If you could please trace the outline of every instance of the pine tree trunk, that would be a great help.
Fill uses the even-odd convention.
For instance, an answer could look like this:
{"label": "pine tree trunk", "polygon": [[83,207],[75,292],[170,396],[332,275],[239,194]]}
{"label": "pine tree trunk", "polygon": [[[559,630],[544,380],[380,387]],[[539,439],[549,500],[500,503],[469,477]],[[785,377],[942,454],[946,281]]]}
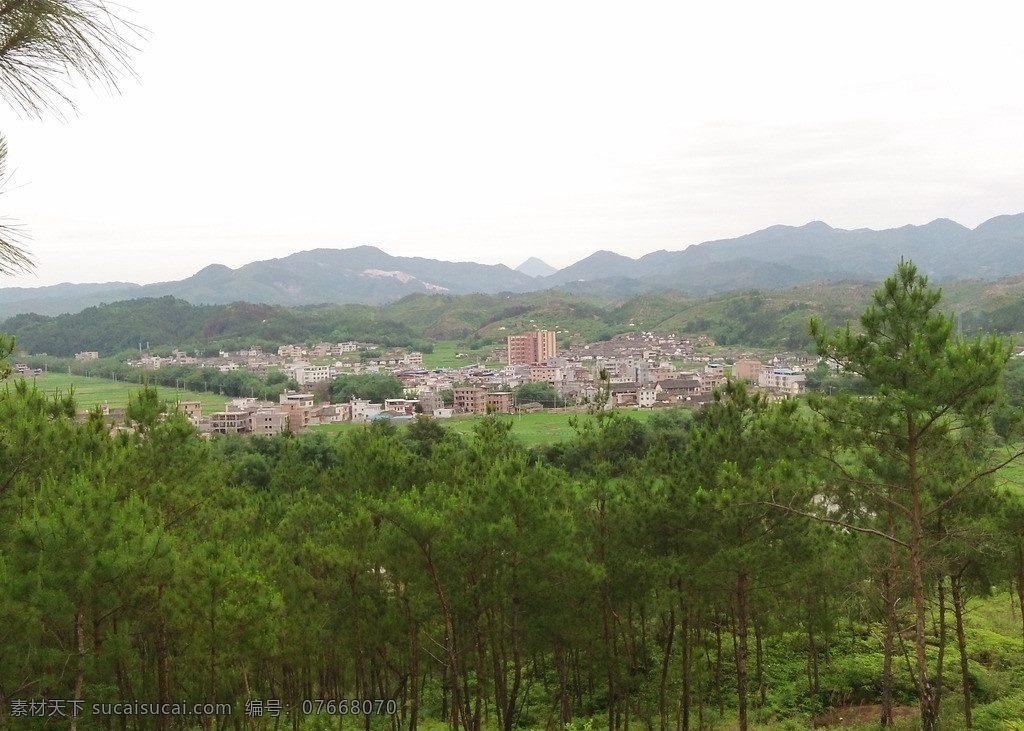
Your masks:
{"label": "pine tree trunk", "polygon": [[964,605],[961,584],[961,576],[951,576],[951,589],[955,618],[958,648],[960,657],[961,682],[964,701],[964,721],[967,729],[972,729],[972,707],[969,668],[963,619]]}
{"label": "pine tree trunk", "polygon": [[722,630],[720,615],[716,607],[715,618],[716,650],[715,670],[714,670],[718,709],[720,718],[724,716],[724,694],[722,689],[723,681],[722,675],[723,663]]}
{"label": "pine tree trunk", "polygon": [[736,591],[736,604],[737,616],[736,637],[737,643],[735,660],[737,675],[738,711],[739,731],[748,731],[748,630],[747,603],[748,577],[746,571],[741,571],[737,578]]}
{"label": "pine tree trunk", "polygon": [[756,675],[758,688],[759,708],[764,708],[767,702],[766,695],[767,691],[763,668],[763,649],[761,623],[755,619],[753,626],[755,638],[755,647]]}
{"label": "pine tree trunk", "polygon": [[668,711],[667,690],[669,674],[671,667],[672,654],[676,623],[674,608],[670,607],[667,617],[662,616],[662,625],[666,632],[666,638],[664,643],[662,664],[659,687],[659,705],[660,731],[668,731]]}
{"label": "pine tree trunk", "polygon": [[[158,587],[157,598],[157,639],[156,648],[158,697],[160,704],[170,704],[169,664],[168,636],[162,603],[164,588],[162,584]],[[160,714],[159,729],[165,731],[170,727],[170,714]]]}
{"label": "pine tree trunk", "polygon": [[682,661],[681,715],[681,731],[690,731],[690,709],[692,701],[692,674],[693,652],[697,641],[694,614],[693,610],[686,607],[681,601],[681,611],[683,618],[683,625],[681,635],[682,647],[681,651]]}
{"label": "pine tree trunk", "polygon": [[[893,723],[893,666],[896,634],[898,629],[896,612],[898,559],[896,544],[889,542],[889,563],[883,576],[884,598],[886,609],[886,632],[884,640],[884,649],[881,706],[882,704],[880,724],[884,727],[891,727]],[[891,507],[888,513],[888,527],[889,535],[894,535],[894,517]]]}
{"label": "pine tree trunk", "polygon": [[[84,624],[85,617],[83,608],[79,604],[76,608],[74,629],[77,657],[75,679],[73,695],[74,706],[82,706],[82,695],[87,652]],[[69,727],[70,731],[77,731],[79,715],[76,713],[71,716]]]}
{"label": "pine tree trunk", "polygon": [[907,448],[911,505],[910,516],[910,533],[909,550],[910,554],[912,591],[915,611],[915,648],[919,702],[922,726],[922,731],[936,731],[937,727],[934,692],[929,676],[926,648],[926,605],[924,585],[923,526],[921,499],[921,486],[917,470],[918,433],[912,415],[907,414],[908,444]]}
{"label": "pine tree trunk", "polygon": [[560,715],[560,728],[563,728],[572,721],[572,697],[570,693],[569,668],[569,663],[567,652],[562,643],[558,642],[555,648],[555,661],[558,679],[558,692]]}
{"label": "pine tree trunk", "polygon": [[943,690],[943,682],[945,649],[947,634],[944,576],[939,578],[937,589],[937,594],[939,607],[938,648],[936,679],[934,691],[933,713],[937,723],[941,713],[940,701]]}

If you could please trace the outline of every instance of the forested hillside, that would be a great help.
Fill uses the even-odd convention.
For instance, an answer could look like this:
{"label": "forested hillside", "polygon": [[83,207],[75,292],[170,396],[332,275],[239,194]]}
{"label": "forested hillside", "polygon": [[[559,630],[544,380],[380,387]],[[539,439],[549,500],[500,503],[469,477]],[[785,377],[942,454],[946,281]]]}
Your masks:
{"label": "forested hillside", "polygon": [[[543,328],[562,331],[561,344],[591,341],[626,331],[639,330],[710,336],[719,344],[792,350],[809,349],[808,321],[814,316],[833,327],[854,319],[869,301],[873,285],[863,281],[803,285],[785,290],[743,290],[696,299],[672,292],[650,293],[621,299],[552,291],[522,294],[457,296],[416,294],[385,306],[327,305],[292,308],[244,303],[198,306],[170,297],[131,300],[88,308],[77,314],[56,316],[18,315],[0,324],[0,331],[14,335],[25,352],[67,357],[84,350],[96,350],[106,357],[144,345],[179,348],[188,352],[241,348],[256,344],[272,348],[286,343],[357,340],[422,349],[437,340],[456,340],[475,346],[504,343],[507,333]],[[943,307],[957,314],[960,329],[969,335],[984,332],[1019,333],[1024,317],[1024,276],[993,282],[967,280],[945,284]]]}
{"label": "forested hillside", "polygon": [[297,342],[362,340],[396,346],[420,344],[417,335],[404,324],[380,315],[375,308],[359,305],[328,307],[289,308],[246,303],[196,306],[172,297],[132,300],[87,308],[78,314],[47,317],[36,315],[18,315],[4,322],[0,330],[16,337],[20,348],[30,353],[44,353],[57,357],[69,357],[82,350],[96,350],[105,356],[136,349],[140,346],[178,348],[189,352],[244,348],[253,345],[274,345]]}
{"label": "forested hillside", "polygon": [[[154,391],[142,390],[127,411],[131,431],[112,432],[99,413],[79,424],[70,398],[36,392],[21,381],[0,396],[0,700],[0,727],[45,728],[52,698],[83,704],[79,728],[326,728],[352,722],[371,729],[609,729],[799,728],[870,705],[873,718],[915,716],[920,727],[999,729],[1024,712],[1024,626],[1014,602],[1024,598],[1024,491],[1004,478],[1018,455],[1019,372],[1003,377],[1010,352],[1005,339],[960,340],[934,292],[908,266],[876,293],[857,334],[814,325],[815,347],[866,381],[866,394],[768,401],[732,383],[690,420],[666,411],[643,423],[602,411],[578,416],[573,439],[530,451],[511,438],[506,422],[483,416],[467,439],[424,417],[399,431],[383,422],[345,435],[202,440],[182,417],[166,414]],[[124,703],[165,704],[163,714],[125,714]],[[187,717],[196,703],[225,704]],[[1003,392],[1015,400],[1013,413],[1001,408]],[[1000,412],[1006,419],[997,436],[992,420]]]}

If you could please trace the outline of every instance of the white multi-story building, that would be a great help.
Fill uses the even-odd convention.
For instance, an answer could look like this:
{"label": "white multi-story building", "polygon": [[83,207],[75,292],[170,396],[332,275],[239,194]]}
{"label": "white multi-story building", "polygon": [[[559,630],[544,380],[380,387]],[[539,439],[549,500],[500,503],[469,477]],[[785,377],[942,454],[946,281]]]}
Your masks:
{"label": "white multi-story building", "polygon": [[383,409],[383,405],[378,403],[372,403],[364,399],[351,399],[351,417],[353,422],[368,422],[375,416],[379,415]]}
{"label": "white multi-story building", "polygon": [[805,375],[801,370],[797,369],[766,367],[761,370],[758,379],[759,386],[775,393],[780,393],[794,395],[800,393],[804,387]]}
{"label": "white multi-story building", "polygon": [[294,377],[295,381],[301,386],[305,386],[330,381],[333,375],[330,366],[324,365],[315,365],[307,364],[293,368]]}

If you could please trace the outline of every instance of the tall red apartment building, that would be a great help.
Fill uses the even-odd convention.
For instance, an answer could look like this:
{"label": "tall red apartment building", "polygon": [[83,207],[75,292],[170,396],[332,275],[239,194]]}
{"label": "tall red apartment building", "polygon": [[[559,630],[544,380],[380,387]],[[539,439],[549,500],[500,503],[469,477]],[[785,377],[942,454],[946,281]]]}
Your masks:
{"label": "tall red apartment building", "polygon": [[521,365],[544,364],[548,358],[557,356],[556,339],[555,331],[539,330],[538,331],[517,335],[508,336],[507,345],[508,365]]}

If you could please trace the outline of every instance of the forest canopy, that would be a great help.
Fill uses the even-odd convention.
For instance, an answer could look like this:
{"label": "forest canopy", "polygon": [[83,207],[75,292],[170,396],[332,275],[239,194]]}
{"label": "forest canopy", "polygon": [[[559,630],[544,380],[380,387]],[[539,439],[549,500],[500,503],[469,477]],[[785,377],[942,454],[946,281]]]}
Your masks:
{"label": "forest canopy", "polygon": [[[343,434],[202,440],[190,424],[144,388],[127,414],[131,423],[110,425],[99,412],[78,421],[71,394],[42,394],[21,381],[7,383],[0,404],[0,724],[13,725],[18,703],[55,697],[98,704],[191,702],[227,704],[233,726],[272,728],[274,717],[253,715],[254,702],[276,701],[298,728],[313,727],[312,699],[382,699],[386,704],[362,718],[371,728],[410,729],[437,722],[465,731],[559,728],[586,721],[616,731],[632,723],[660,729],[799,722],[848,704],[876,703],[888,713],[913,707],[926,724],[942,715],[993,730],[1022,690],[1010,669],[1024,663],[1020,639],[965,631],[979,602],[1008,616],[1008,596],[1024,593],[1023,494],[997,484],[998,468],[1016,457],[1014,433],[1001,440],[991,429],[1008,352],[1001,339],[959,340],[936,312],[934,291],[914,271],[901,270],[864,317],[863,335],[817,330],[821,352],[872,380],[875,395],[770,400],[732,381],[690,420],[663,414],[644,425],[612,411],[578,415],[573,439],[530,451],[512,437],[507,420],[481,416],[466,438],[423,416],[406,429],[378,423]],[[126,729],[191,727],[183,721],[139,715],[120,719]],[[924,662],[899,660],[903,639],[925,644]],[[81,728],[102,728],[107,721],[84,713]]]}

